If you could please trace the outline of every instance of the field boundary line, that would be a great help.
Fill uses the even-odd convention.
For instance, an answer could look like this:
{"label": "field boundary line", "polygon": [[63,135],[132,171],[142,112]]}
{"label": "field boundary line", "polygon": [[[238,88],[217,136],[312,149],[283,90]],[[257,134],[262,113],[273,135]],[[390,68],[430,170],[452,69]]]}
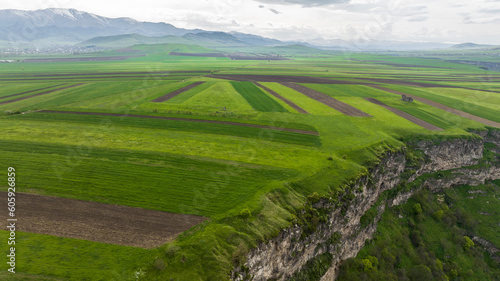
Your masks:
{"label": "field boundary line", "polygon": [[204,81],[198,81],[191,84],[176,90],[157,98],[151,101],[157,103],[164,102],[184,92],[194,88],[206,82]]}
{"label": "field boundary line", "polygon": [[7,101],[1,102],[0,101],[0,105],[6,104],[22,100],[39,96],[55,92],[71,88],[83,85],[86,83],[80,83],[73,85],[64,87],[51,90],[36,94],[25,97],[23,97]]}
{"label": "field boundary line", "polygon": [[485,125],[500,128],[500,123],[484,118],[462,111],[442,104],[431,100],[414,95],[407,94],[394,90],[380,86],[371,86],[377,89],[381,90],[395,94],[401,95],[412,96],[414,100],[415,100],[445,111],[465,118],[481,123]]}
{"label": "field boundary line", "polygon": [[312,99],[322,103],[344,114],[349,116],[362,117],[372,117],[372,116],[352,106],[338,100],[328,95],[312,89],[298,84],[287,82],[283,82],[279,83],[285,86],[301,93]]}
{"label": "field boundary line", "polygon": [[[60,197],[26,193],[17,193],[19,210],[22,211],[22,223],[19,227],[19,231],[49,235],[105,243],[151,249],[165,244],[193,226],[209,219],[205,217],[187,214],[174,213],[135,207]],[[3,200],[7,198],[7,192],[1,191],[0,196]]]}
{"label": "field boundary line", "polygon": [[383,107],[403,118],[417,125],[429,130],[436,131],[442,131],[443,129],[434,125],[414,116],[396,108],[390,106],[374,98],[365,97],[364,99],[372,103]]}
{"label": "field boundary line", "polygon": [[282,96],[276,92],[265,86],[264,86],[258,82],[252,82],[259,87],[260,87],[275,97],[286,103],[288,105],[296,110],[300,113],[307,114],[309,114],[309,112],[308,112],[299,106],[288,99]]}
{"label": "field boundary line", "polygon": [[[281,131],[292,132],[301,134],[314,135],[319,135],[319,133],[317,132],[298,129],[278,127],[254,124],[244,123],[225,121],[209,120],[199,119],[193,119],[170,117],[159,116],[143,115],[138,115],[130,114],[125,116],[127,117],[157,119],[176,121],[195,122],[206,123],[239,126],[257,128],[267,129]],[[67,111],[44,110],[40,110],[36,112],[43,113],[51,113],[74,114],[86,115],[109,116],[124,117],[124,114],[110,113],[89,112]]]}
{"label": "field boundary line", "polygon": [[31,90],[29,91],[19,93],[6,96],[0,97],[0,99],[4,99],[16,96],[30,93],[38,91],[45,90],[51,88],[58,87],[66,85],[66,83],[62,83],[64,84],[55,85],[43,88]]}

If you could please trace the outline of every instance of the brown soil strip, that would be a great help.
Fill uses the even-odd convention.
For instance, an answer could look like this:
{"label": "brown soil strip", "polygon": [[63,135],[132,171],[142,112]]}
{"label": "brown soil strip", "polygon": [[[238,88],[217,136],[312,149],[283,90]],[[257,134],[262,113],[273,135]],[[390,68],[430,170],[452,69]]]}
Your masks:
{"label": "brown soil strip", "polygon": [[127,117],[142,118],[157,119],[178,121],[207,123],[227,125],[242,126],[247,127],[260,128],[274,130],[291,132],[303,134],[314,135],[319,135],[319,133],[311,131],[289,128],[278,127],[262,125],[235,122],[221,121],[214,120],[192,119],[181,118],[169,117],[158,116],[140,115],[127,115],[112,113],[86,112],[64,111],[41,110],[37,112],[46,113],[53,113],[74,114],[87,115],[108,116]]}
{"label": "brown soil strip", "polygon": [[0,102],[0,105],[15,102],[17,101],[35,97],[38,96],[48,94],[54,92],[63,90],[75,87],[86,84],[84,83],[80,83],[74,85],[68,86],[61,88],[59,88],[43,92],[29,96],[17,98],[17,99],[10,100],[8,101]]}
{"label": "brown soil strip", "polygon": [[229,74],[225,75],[219,74],[213,75],[206,75],[206,77],[216,78],[236,81],[269,82],[276,82],[280,83],[289,82],[302,83],[325,84],[354,84],[358,85],[362,84],[366,84],[365,82],[355,81],[337,80],[326,78],[319,77],[299,76],[270,75],[237,75]]}
{"label": "brown soil strip", "polygon": [[154,102],[164,102],[178,95],[195,87],[204,83],[204,81],[199,81],[174,91],[153,100],[151,101]]}
{"label": "brown soil strip", "polygon": [[182,56],[203,57],[225,57],[229,58],[233,60],[290,60],[290,59],[282,57],[274,56],[265,56],[255,55],[255,56],[243,54],[232,53],[226,54],[228,53],[190,53],[174,52],[170,52],[169,55],[178,56]]}
{"label": "brown soil strip", "polygon": [[33,59],[26,59],[22,61],[26,62],[76,62],[97,61],[104,61],[123,60],[135,57],[142,57],[146,55],[135,55],[133,56],[119,56],[97,57],[90,57],[68,58],[55,58]]}
{"label": "brown soil strip", "polygon": [[202,73],[209,73],[209,71],[163,71],[161,72],[101,72],[79,73],[73,73],[67,74],[69,73],[61,74],[43,74],[33,75],[33,77],[55,77],[76,76],[78,77],[83,76],[88,76],[93,75],[97,76],[114,75],[158,75],[179,74]]}
{"label": "brown soil strip", "polygon": [[387,105],[381,102],[374,98],[364,98],[367,100],[373,103],[383,107],[403,118],[413,123],[429,130],[436,131],[442,131],[442,128],[440,128],[434,125],[420,119],[405,112]]}
{"label": "brown soil strip", "polygon": [[169,55],[176,56],[183,56],[202,57],[225,57],[227,56],[223,53],[192,53],[174,52],[170,52]]}
{"label": "brown soil strip", "polygon": [[59,87],[64,85],[66,84],[59,84],[61,85],[56,85],[43,88],[32,90],[20,93],[10,95],[6,96],[0,97],[0,99],[3,99],[20,95],[31,93],[37,91],[39,91],[55,87]]}
{"label": "brown soil strip", "polygon": [[[191,215],[178,214],[138,208],[56,197],[21,193],[16,193],[16,216],[19,220],[16,224],[16,231],[51,235],[69,238],[81,239],[105,243],[146,248],[154,248],[162,245],[175,238],[178,234],[203,221],[208,218]],[[7,212],[1,212],[1,221],[7,221]],[[0,197],[7,202],[7,192],[1,192]]]}
{"label": "brown soil strip", "polygon": [[349,116],[366,117],[370,117],[372,116],[358,109],[347,104],[337,100],[325,94],[306,87],[304,86],[293,83],[281,83],[281,84],[297,91],[303,94],[332,108],[344,114]]}
{"label": "brown soil strip", "polygon": [[[483,118],[451,107],[441,104],[431,100],[419,97],[414,95],[410,95],[413,99],[426,104],[448,112],[483,124],[489,126],[500,128],[500,123]],[[408,96],[408,94],[387,88],[379,86],[371,86],[381,90],[400,95],[404,95]]]}
{"label": "brown soil strip", "polygon": [[140,50],[135,50],[130,47],[125,47],[127,48],[123,48],[115,50],[115,52],[120,53],[136,52],[140,52]]}
{"label": "brown soil strip", "polygon": [[[367,81],[378,83],[382,83],[400,85],[404,86],[419,87],[451,87],[447,85],[432,84],[428,83],[427,83],[408,81],[403,81],[396,79],[375,78],[363,78],[358,80],[361,82],[354,82],[357,84],[367,84],[366,80]],[[352,78],[355,79],[357,78]]]}
{"label": "brown soil strip", "polygon": [[274,91],[264,86],[257,82],[254,82],[254,84],[255,84],[263,89],[272,95],[281,100],[296,110],[300,113],[308,114],[309,113],[291,101],[285,98]]}

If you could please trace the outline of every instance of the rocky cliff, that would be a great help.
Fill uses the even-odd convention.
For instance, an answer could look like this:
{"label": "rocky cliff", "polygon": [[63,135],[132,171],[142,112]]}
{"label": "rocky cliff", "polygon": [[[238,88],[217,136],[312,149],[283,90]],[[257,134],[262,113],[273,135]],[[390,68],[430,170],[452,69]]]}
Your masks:
{"label": "rocky cliff", "polygon": [[[433,190],[437,190],[459,184],[476,185],[485,181],[500,178],[500,168],[493,165],[477,165],[482,157],[485,141],[500,144],[500,132],[494,131],[493,133],[479,132],[482,138],[454,139],[437,142],[431,141],[422,141],[415,144],[416,148],[424,154],[423,160],[416,166],[408,160],[406,148],[396,152],[388,152],[381,160],[379,164],[372,169],[370,175],[358,180],[352,190],[354,195],[352,200],[342,206],[325,198],[314,203],[313,207],[328,213],[328,219],[317,227],[313,233],[305,233],[304,225],[295,225],[283,230],[277,237],[261,244],[247,254],[247,261],[243,267],[234,269],[233,280],[237,281],[244,280],[287,280],[313,258],[326,253],[332,254],[333,258],[330,268],[322,278],[322,281],[335,280],[340,262],[355,256],[364,245],[365,241],[373,236],[380,216],[387,206],[403,204],[419,187],[426,186]],[[403,190],[397,194],[379,201],[379,197],[384,191],[393,189],[400,184],[405,177],[409,183],[415,181],[419,176],[437,171],[447,171],[445,176],[431,177],[418,181],[418,187],[410,190]],[[376,216],[367,225],[366,220],[362,222],[363,215],[376,204]]]}

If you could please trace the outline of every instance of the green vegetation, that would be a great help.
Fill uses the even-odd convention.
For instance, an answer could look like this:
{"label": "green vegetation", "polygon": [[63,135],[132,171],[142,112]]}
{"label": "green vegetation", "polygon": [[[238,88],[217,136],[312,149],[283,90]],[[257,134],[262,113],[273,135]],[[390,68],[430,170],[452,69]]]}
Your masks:
{"label": "green vegetation", "polygon": [[391,85],[387,87],[407,94],[414,95],[438,102],[440,103],[466,112],[475,115],[498,122],[500,122],[500,117],[498,113],[499,108],[496,102],[491,103],[489,101],[494,93],[477,92],[473,95],[458,95],[456,91],[444,90],[440,88],[431,88],[417,89],[409,87],[396,85]]}
{"label": "green vegetation", "polygon": [[[480,204],[486,200],[496,198],[500,193],[500,186],[491,184],[475,187],[463,186],[447,190],[444,194],[432,194],[425,190],[419,192],[403,205],[391,208],[384,213],[377,229],[378,234],[360,251],[356,258],[347,261],[341,266],[339,280],[497,280],[500,275],[500,271],[488,252],[482,247],[472,241],[471,237],[478,235],[484,238],[482,229],[491,228],[498,238],[499,227],[497,223],[499,218],[497,199],[489,204]],[[497,238],[494,245],[499,246]],[[469,193],[475,190],[481,193]],[[488,211],[489,215],[481,215]],[[466,210],[463,205],[471,209]],[[494,238],[489,235],[487,239]]]}
{"label": "green vegetation", "polygon": [[[426,66],[440,67],[441,61],[366,54],[334,54],[299,46],[250,48],[245,51],[285,55],[294,59],[274,61],[251,61],[204,57],[170,56],[169,52],[216,52],[204,47],[179,44],[145,44],[78,57],[136,56],[120,61],[45,62],[20,62],[0,64],[0,102],[11,99],[2,97],[34,90],[19,97],[40,93],[43,88],[84,83],[77,87],[0,105],[0,151],[3,168],[14,166],[18,172],[19,192],[65,197],[179,213],[208,216],[209,220],[188,230],[172,241],[154,250],[149,250],[36,234],[19,232],[19,266],[16,278],[31,280],[136,280],[136,274],[144,280],[227,280],[231,269],[244,265],[246,252],[260,242],[276,236],[282,228],[301,222],[310,235],[326,217],[326,210],[312,208],[311,203],[325,196],[342,207],[352,203],[354,181],[367,173],[385,152],[401,150],[405,141],[421,139],[467,138],[469,129],[485,129],[481,124],[455,116],[450,117],[441,110],[416,102],[412,106],[401,103],[398,96],[362,84],[368,78],[391,78],[398,82],[434,80],[454,75],[476,76],[484,73],[473,66],[445,63],[446,68],[422,68]],[[458,200],[447,210],[417,200],[411,203],[420,204],[421,213],[408,208],[405,219],[443,233],[444,239],[458,239],[439,260],[446,276],[466,276],[473,263],[483,269],[476,255],[478,244],[472,245],[464,237],[471,237],[467,231],[446,232],[438,223],[449,218],[459,206],[474,216],[479,206]],[[299,114],[252,83],[214,79],[205,74],[241,74],[309,76],[359,82],[359,85],[303,83],[308,87],[332,96],[374,116],[369,118],[350,117],[277,82],[261,83],[306,110],[310,114]],[[389,261],[364,249],[365,255],[353,265],[356,276],[379,276]],[[400,255],[398,262],[410,273],[429,275],[439,271],[439,263],[426,258],[419,264],[413,260],[420,250],[414,246],[407,256]],[[364,97],[373,97],[445,129],[441,132],[431,132],[367,101]],[[450,99],[465,100],[468,91],[440,88],[416,89],[395,84],[386,86],[401,90],[412,89],[445,102]],[[293,280],[311,280],[324,274],[332,257],[325,254],[310,262]],[[494,120],[497,100],[493,98],[471,103],[478,115]],[[163,103],[150,102],[159,97],[198,81],[206,82]],[[479,225],[476,230],[481,237],[498,244],[498,230]],[[97,115],[33,112],[39,110],[93,112]],[[377,211],[373,208],[363,219],[365,226],[373,220]],[[220,123],[160,119],[165,117],[215,121]],[[407,224],[394,226],[404,234],[410,233]],[[434,239],[419,228],[421,241]],[[480,87],[480,78],[467,83],[469,87]],[[306,134],[281,128],[318,132],[318,135]],[[455,251],[461,254],[456,260],[445,256]],[[386,251],[402,251],[410,242]],[[329,243],[336,244],[340,237],[331,236]],[[412,64],[420,67],[395,66],[390,64]],[[130,36],[119,40],[143,40]],[[143,115],[159,118],[139,118],[132,115]],[[380,233],[388,235],[390,227]],[[28,55],[14,59],[34,58]]]}
{"label": "green vegetation", "polygon": [[[107,121],[117,126],[121,126],[168,130],[193,132],[234,136],[247,138],[262,139],[262,135],[270,136],[265,139],[272,141],[310,146],[320,146],[320,142],[319,137],[315,135],[262,128],[223,124],[211,124],[207,127],[207,123],[191,121],[190,119],[180,120],[170,120],[147,118],[139,118],[129,115],[128,117],[114,116],[105,116]],[[86,124],[98,124],[104,118],[101,116],[91,115],[56,113],[32,113],[10,117],[26,120],[31,120],[51,122],[68,122]]]}
{"label": "green vegetation", "polygon": [[254,109],[265,112],[288,112],[283,106],[267,95],[255,85],[251,82],[240,82],[232,81],[231,84],[247,101]]}
{"label": "green vegetation", "polygon": [[[64,238],[46,235],[20,232],[16,232],[16,273],[11,275],[3,265],[0,274],[0,279],[5,280],[109,280],[136,280],[135,276],[143,270],[145,264],[150,263],[158,253],[157,249],[148,250],[134,247],[120,246],[75,239]],[[10,232],[1,229],[0,238],[6,241]],[[6,247],[1,254],[9,254]]]}

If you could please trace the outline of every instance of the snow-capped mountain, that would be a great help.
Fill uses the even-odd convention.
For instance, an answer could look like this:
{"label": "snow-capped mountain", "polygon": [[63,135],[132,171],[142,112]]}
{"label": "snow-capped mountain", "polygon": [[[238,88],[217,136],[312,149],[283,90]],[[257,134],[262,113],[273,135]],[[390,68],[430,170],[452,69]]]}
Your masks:
{"label": "snow-capped mountain", "polygon": [[10,42],[21,42],[63,44],[73,44],[99,36],[106,36],[135,33],[147,36],[161,36],[170,35],[181,36],[188,33],[199,32],[203,30],[189,30],[176,27],[170,24],[164,23],[140,22],[130,18],[109,18],[73,9],[57,9],[56,8],[32,11],[12,10],[0,10],[0,40]]}

